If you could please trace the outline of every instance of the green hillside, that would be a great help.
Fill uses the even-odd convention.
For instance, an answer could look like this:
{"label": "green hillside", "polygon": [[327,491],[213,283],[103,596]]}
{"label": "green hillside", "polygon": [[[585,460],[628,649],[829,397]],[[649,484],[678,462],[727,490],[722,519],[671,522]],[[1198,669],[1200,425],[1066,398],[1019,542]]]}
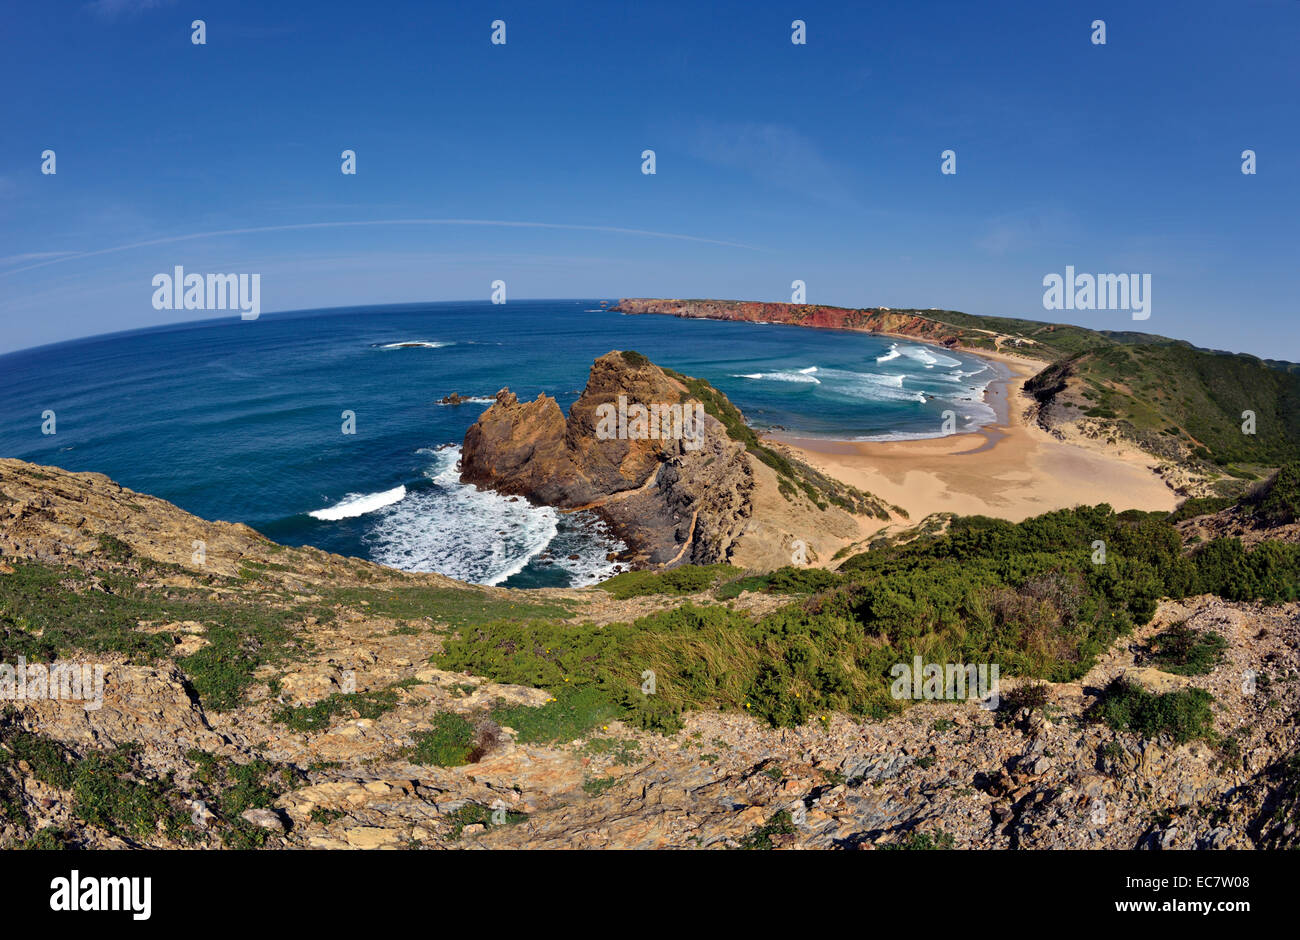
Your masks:
{"label": "green hillside", "polygon": [[[1104,331],[1011,318],[975,316],[954,311],[905,311],[960,329],[962,342],[976,347],[993,345],[988,333],[997,333],[1024,342],[1013,347],[1015,352],[1051,363],[1025,386],[1041,401],[1072,405],[1084,416],[1113,421],[1119,430],[1152,453],[1172,459],[1187,457],[1242,479],[1257,479],[1263,471],[1300,457],[1300,364],[1201,348],[1186,342],[1141,332]],[[1244,432],[1245,412],[1254,413],[1254,434]]]}

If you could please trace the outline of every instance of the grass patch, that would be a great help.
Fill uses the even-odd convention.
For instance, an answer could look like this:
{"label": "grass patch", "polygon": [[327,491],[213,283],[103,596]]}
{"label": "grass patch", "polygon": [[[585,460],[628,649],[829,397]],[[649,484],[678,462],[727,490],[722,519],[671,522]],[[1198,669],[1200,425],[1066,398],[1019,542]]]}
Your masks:
{"label": "grass patch", "polygon": [[876,848],[884,850],[950,850],[955,848],[955,838],[947,832],[941,830],[933,834],[914,831],[901,841],[887,844],[878,844]]}
{"label": "grass patch", "polygon": [[602,778],[593,778],[585,780],[583,784],[583,789],[586,794],[593,797],[601,795],[611,788],[618,782],[617,778],[611,777],[606,777]]}
{"label": "grass patch", "polygon": [[1143,660],[1166,672],[1187,676],[1207,674],[1224,661],[1224,654],[1228,646],[1227,640],[1215,632],[1191,630],[1183,623],[1172,626],[1151,640],[1144,653]]}
{"label": "grass patch", "polygon": [[786,810],[781,810],[770,818],[767,823],[747,834],[739,843],[738,849],[766,851],[774,849],[773,836],[794,834],[796,830],[790,812]]}
{"label": "grass patch", "polygon": [[462,715],[446,712],[435,715],[430,730],[416,732],[413,736],[415,744],[402,755],[416,764],[447,767],[464,765],[471,762],[476,748],[476,733],[474,725]]}
{"label": "grass patch", "polygon": [[1180,743],[1197,739],[1214,740],[1212,706],[1213,698],[1209,692],[1196,687],[1162,694],[1151,693],[1119,677],[1111,682],[1099,700],[1089,711],[1089,718],[1106,724],[1116,730],[1128,730],[1147,738],[1165,735]]}
{"label": "grass patch", "polygon": [[[526,820],[528,814],[507,810],[503,812],[473,803],[467,803],[454,812],[449,814],[447,818],[451,826],[451,838],[456,839],[460,838],[465,828],[472,825],[481,825],[488,827],[495,825],[514,825]],[[500,822],[493,822],[494,813]]]}
{"label": "grass patch", "polygon": [[522,743],[552,743],[580,738],[597,726],[621,716],[622,710],[599,688],[588,685],[558,689],[552,701],[541,706],[499,706],[491,712],[493,720],[516,731],[516,740]]}
{"label": "grass patch", "polygon": [[385,689],[356,693],[335,693],[311,705],[301,706],[288,706],[274,711],[273,720],[299,732],[311,732],[324,730],[331,726],[337,716],[343,715],[349,718],[363,718],[374,719],[397,707],[400,701],[397,689]]}
{"label": "grass patch", "polygon": [[729,565],[719,564],[706,566],[687,565],[661,572],[639,571],[622,572],[598,585],[619,600],[640,596],[659,595],[686,595],[705,592],[721,579],[741,574],[739,570]]}
{"label": "grass patch", "polygon": [[72,814],[84,823],[97,826],[113,834],[127,838],[145,838],[162,834],[175,839],[191,821],[171,782],[138,777],[133,764],[138,748],[127,745],[112,751],[91,753],[78,762],[72,778]]}
{"label": "grass patch", "polygon": [[179,637],[171,634],[143,632],[139,624],[192,620],[205,625],[209,644],[191,656],[176,660],[206,708],[229,709],[239,705],[257,667],[284,659],[296,652],[296,635],[307,613],[321,614],[318,608],[286,602],[280,595],[260,595],[211,601],[206,591],[186,588],[141,586],[139,574],[105,571],[90,575],[76,568],[24,562],[14,566],[14,573],[0,576],[0,661],[14,661],[20,654],[32,662],[50,662],[75,653],[124,655],[130,662],[147,663],[170,656]]}
{"label": "grass patch", "polygon": [[427,618],[444,623],[456,629],[501,619],[563,619],[572,613],[573,605],[566,603],[530,603],[493,597],[480,589],[415,586],[399,586],[388,588],[345,588],[332,590],[326,595],[328,603],[355,609],[364,609],[373,614],[398,620],[417,620]]}
{"label": "grass patch", "polygon": [[29,766],[32,776],[49,785],[65,790],[72,788],[74,776],[73,756],[62,744],[46,736],[24,731],[19,731],[4,739],[4,745],[9,751],[14,762],[23,761]]}

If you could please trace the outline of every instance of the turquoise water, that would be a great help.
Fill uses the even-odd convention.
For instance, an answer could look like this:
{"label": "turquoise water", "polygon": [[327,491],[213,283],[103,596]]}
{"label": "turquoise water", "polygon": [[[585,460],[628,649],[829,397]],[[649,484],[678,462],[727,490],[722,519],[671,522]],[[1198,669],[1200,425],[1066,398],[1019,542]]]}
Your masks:
{"label": "turquoise water", "polygon": [[[545,392],[566,409],[580,393],[593,358],[613,349],[636,349],[663,365],[707,379],[727,394],[754,426],[839,438],[934,436],[947,408],[956,412],[960,431],[994,419],[981,391],[997,374],[987,362],[966,354],[862,333],[610,313],[591,300],[427,304],[306,311],[243,320],[233,317],[73,341],[0,357],[0,454],[76,470],[94,470],[207,518],[247,523],[277,541],[354,555],[412,570],[434,570],[474,582],[524,586],[588,584],[611,574],[618,548],[590,514],[565,515],[458,483],[456,464],[464,434],[499,388],[508,386],[524,400]],[[456,407],[437,403],[452,391],[477,400]],[[56,434],[42,434],[42,413],[55,412]],[[342,434],[343,411],[355,412],[355,434]]]}

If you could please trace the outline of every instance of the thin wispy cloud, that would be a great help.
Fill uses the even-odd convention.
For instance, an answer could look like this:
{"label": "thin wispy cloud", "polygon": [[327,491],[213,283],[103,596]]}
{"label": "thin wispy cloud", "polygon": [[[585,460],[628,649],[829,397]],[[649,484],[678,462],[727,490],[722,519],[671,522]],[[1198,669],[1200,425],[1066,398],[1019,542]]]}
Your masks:
{"label": "thin wispy cloud", "polygon": [[452,219],[399,219],[322,222],[242,228],[165,237],[73,254],[46,260],[0,273],[3,277],[70,260],[79,260],[137,249],[200,239],[288,231],[377,226],[420,226],[424,225],[477,226],[583,231],[677,240],[756,251],[765,250],[751,245],[690,235],[619,227],[503,220]]}
{"label": "thin wispy cloud", "polygon": [[1059,244],[1062,240],[1073,236],[1076,227],[1074,217],[1061,209],[1030,208],[989,218],[984,224],[984,231],[974,242],[977,248],[991,255],[1002,256],[1021,252],[1045,245]]}
{"label": "thin wispy cloud", "polygon": [[702,121],[682,135],[687,153],[696,158],[726,169],[740,171],[761,182],[840,206],[854,202],[843,173],[828,160],[813,140],[793,127],[775,123]]}
{"label": "thin wispy cloud", "polygon": [[40,261],[44,261],[48,259],[68,256],[77,253],[65,251],[52,251],[50,252],[30,252],[0,257],[0,266],[5,266]]}
{"label": "thin wispy cloud", "polygon": [[114,19],[138,15],[149,10],[173,5],[176,0],[94,0],[85,7],[93,14],[105,19]]}

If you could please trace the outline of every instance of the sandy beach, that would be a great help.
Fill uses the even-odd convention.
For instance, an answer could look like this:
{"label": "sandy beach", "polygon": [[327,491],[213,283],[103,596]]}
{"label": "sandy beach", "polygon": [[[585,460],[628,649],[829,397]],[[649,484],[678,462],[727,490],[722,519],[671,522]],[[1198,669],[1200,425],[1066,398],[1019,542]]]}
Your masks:
{"label": "sandy beach", "polygon": [[837,441],[774,433],[766,436],[791,448],[800,458],[828,474],[904,508],[914,523],[935,512],[987,515],[1016,521],[1054,509],[1107,502],[1116,509],[1172,510],[1180,499],[1153,471],[1155,460],[1141,453],[1062,442],[1024,418],[1030,401],[1021,393],[1025,380],[1043,367],[1044,363],[1006,354],[969,350],[973,354],[1005,364],[1013,374],[990,384],[985,398],[998,414],[996,422],[977,431],[930,439],[895,441]]}

